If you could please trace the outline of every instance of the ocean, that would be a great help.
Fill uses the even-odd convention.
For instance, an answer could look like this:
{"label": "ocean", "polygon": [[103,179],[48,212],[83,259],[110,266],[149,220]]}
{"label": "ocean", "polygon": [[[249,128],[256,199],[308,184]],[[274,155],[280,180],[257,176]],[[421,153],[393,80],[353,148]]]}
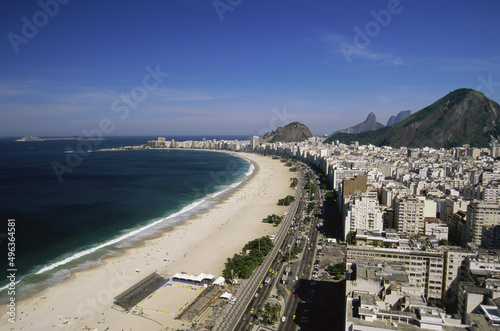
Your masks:
{"label": "ocean", "polygon": [[[198,150],[150,150],[97,152],[96,149],[144,144],[155,137],[112,137],[96,143],[92,151],[87,154],[78,140],[55,140],[36,142],[16,142],[11,138],[0,139],[0,217],[3,225],[0,231],[0,269],[7,275],[0,278],[0,303],[8,300],[7,292],[9,269],[14,269],[16,277],[16,298],[21,298],[62,281],[74,272],[99,263],[102,258],[110,254],[119,254],[120,250],[135,244],[168,228],[213,205],[219,197],[238,185],[253,171],[253,167],[248,161],[230,154]],[[8,224],[8,219],[14,219],[15,256],[8,257]],[[201,137],[166,137],[178,140],[201,140]],[[249,137],[206,137],[218,139],[246,139]],[[86,153],[68,152],[81,150]]]}

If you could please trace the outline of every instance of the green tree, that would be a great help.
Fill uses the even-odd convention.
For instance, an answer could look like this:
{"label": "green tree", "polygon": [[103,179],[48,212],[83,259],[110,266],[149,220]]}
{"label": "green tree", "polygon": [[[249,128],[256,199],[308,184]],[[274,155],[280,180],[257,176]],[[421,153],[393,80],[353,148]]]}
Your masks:
{"label": "green tree", "polygon": [[291,204],[291,203],[295,201],[295,197],[290,195],[282,199],[279,199],[278,204],[278,205],[282,205],[287,206]]}
{"label": "green tree", "polygon": [[311,194],[312,193],[316,193],[317,191],[316,187],[312,182],[308,182],[305,184],[305,188],[309,190]]}
{"label": "green tree", "polygon": [[[247,243],[243,248],[241,254],[235,254],[232,258],[228,258],[226,262],[225,267],[222,274],[225,279],[232,282],[234,276],[245,279],[250,277],[254,269],[260,265],[273,246],[273,241],[268,237],[266,236]],[[246,254],[247,250],[250,253]]]}
{"label": "green tree", "polygon": [[344,276],[346,268],[346,263],[344,262],[340,262],[342,263],[338,263],[332,266],[328,266],[327,270],[329,274],[335,278],[337,280],[341,279]]}
{"label": "green tree", "polygon": [[260,315],[260,320],[261,324],[266,325],[271,325],[275,323],[279,320],[279,312],[281,311],[281,307],[279,304],[273,305],[269,304],[271,303],[266,303],[264,306]]}
{"label": "green tree", "polygon": [[348,233],[346,239],[348,245],[356,245],[356,233],[352,231]]}
{"label": "green tree", "polygon": [[283,218],[283,216],[275,215],[277,214],[273,214],[268,216],[262,221],[269,223],[274,223],[276,227],[277,226],[282,222]]}

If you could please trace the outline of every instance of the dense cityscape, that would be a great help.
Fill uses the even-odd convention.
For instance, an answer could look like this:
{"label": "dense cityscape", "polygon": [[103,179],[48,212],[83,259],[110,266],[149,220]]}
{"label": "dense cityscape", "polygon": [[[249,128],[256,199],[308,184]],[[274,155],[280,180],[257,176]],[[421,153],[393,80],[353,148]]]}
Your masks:
{"label": "dense cityscape", "polygon": [[399,324],[437,330],[470,327],[475,330],[485,330],[500,325],[498,310],[500,291],[500,256],[497,250],[500,244],[500,207],[498,203],[499,163],[499,142],[493,138],[489,148],[472,148],[467,145],[451,149],[377,147],[372,145],[364,146],[354,142],[349,145],[339,143],[324,144],[324,138],[314,137],[299,143],[261,143],[258,136],[248,140],[167,141],[163,138],[149,142],[145,148],[196,148],[252,152],[287,156],[315,166],[325,175],[330,185],[337,193],[337,201],[341,217],[341,239],[347,242],[346,307],[346,329],[356,329],[357,325],[380,327],[395,327]]}

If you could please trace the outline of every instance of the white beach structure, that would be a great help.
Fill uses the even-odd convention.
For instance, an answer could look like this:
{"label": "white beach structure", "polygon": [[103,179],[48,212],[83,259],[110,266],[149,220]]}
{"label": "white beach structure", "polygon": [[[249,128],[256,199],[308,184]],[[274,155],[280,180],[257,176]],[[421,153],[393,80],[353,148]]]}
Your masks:
{"label": "white beach structure", "polygon": [[232,298],[232,294],[227,292],[225,292],[219,297],[225,299],[226,299],[230,301]]}
{"label": "white beach structure", "polygon": [[224,285],[225,279],[225,278],[221,276],[217,278],[213,283],[213,285],[217,285],[220,286]]}
{"label": "white beach structure", "polygon": [[189,282],[196,283],[202,283],[204,280],[211,281],[214,279],[214,276],[210,274],[206,274],[202,273],[197,276],[193,275],[184,274],[180,273],[177,273],[171,277],[173,278],[171,279],[176,280]]}

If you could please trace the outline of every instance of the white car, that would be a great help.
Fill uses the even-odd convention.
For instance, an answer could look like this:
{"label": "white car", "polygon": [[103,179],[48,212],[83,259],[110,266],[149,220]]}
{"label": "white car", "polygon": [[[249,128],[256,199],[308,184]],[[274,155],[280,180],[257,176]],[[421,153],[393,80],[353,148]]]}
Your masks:
{"label": "white car", "polygon": [[286,318],[284,315],[281,320],[283,322],[287,321],[286,320]]}

